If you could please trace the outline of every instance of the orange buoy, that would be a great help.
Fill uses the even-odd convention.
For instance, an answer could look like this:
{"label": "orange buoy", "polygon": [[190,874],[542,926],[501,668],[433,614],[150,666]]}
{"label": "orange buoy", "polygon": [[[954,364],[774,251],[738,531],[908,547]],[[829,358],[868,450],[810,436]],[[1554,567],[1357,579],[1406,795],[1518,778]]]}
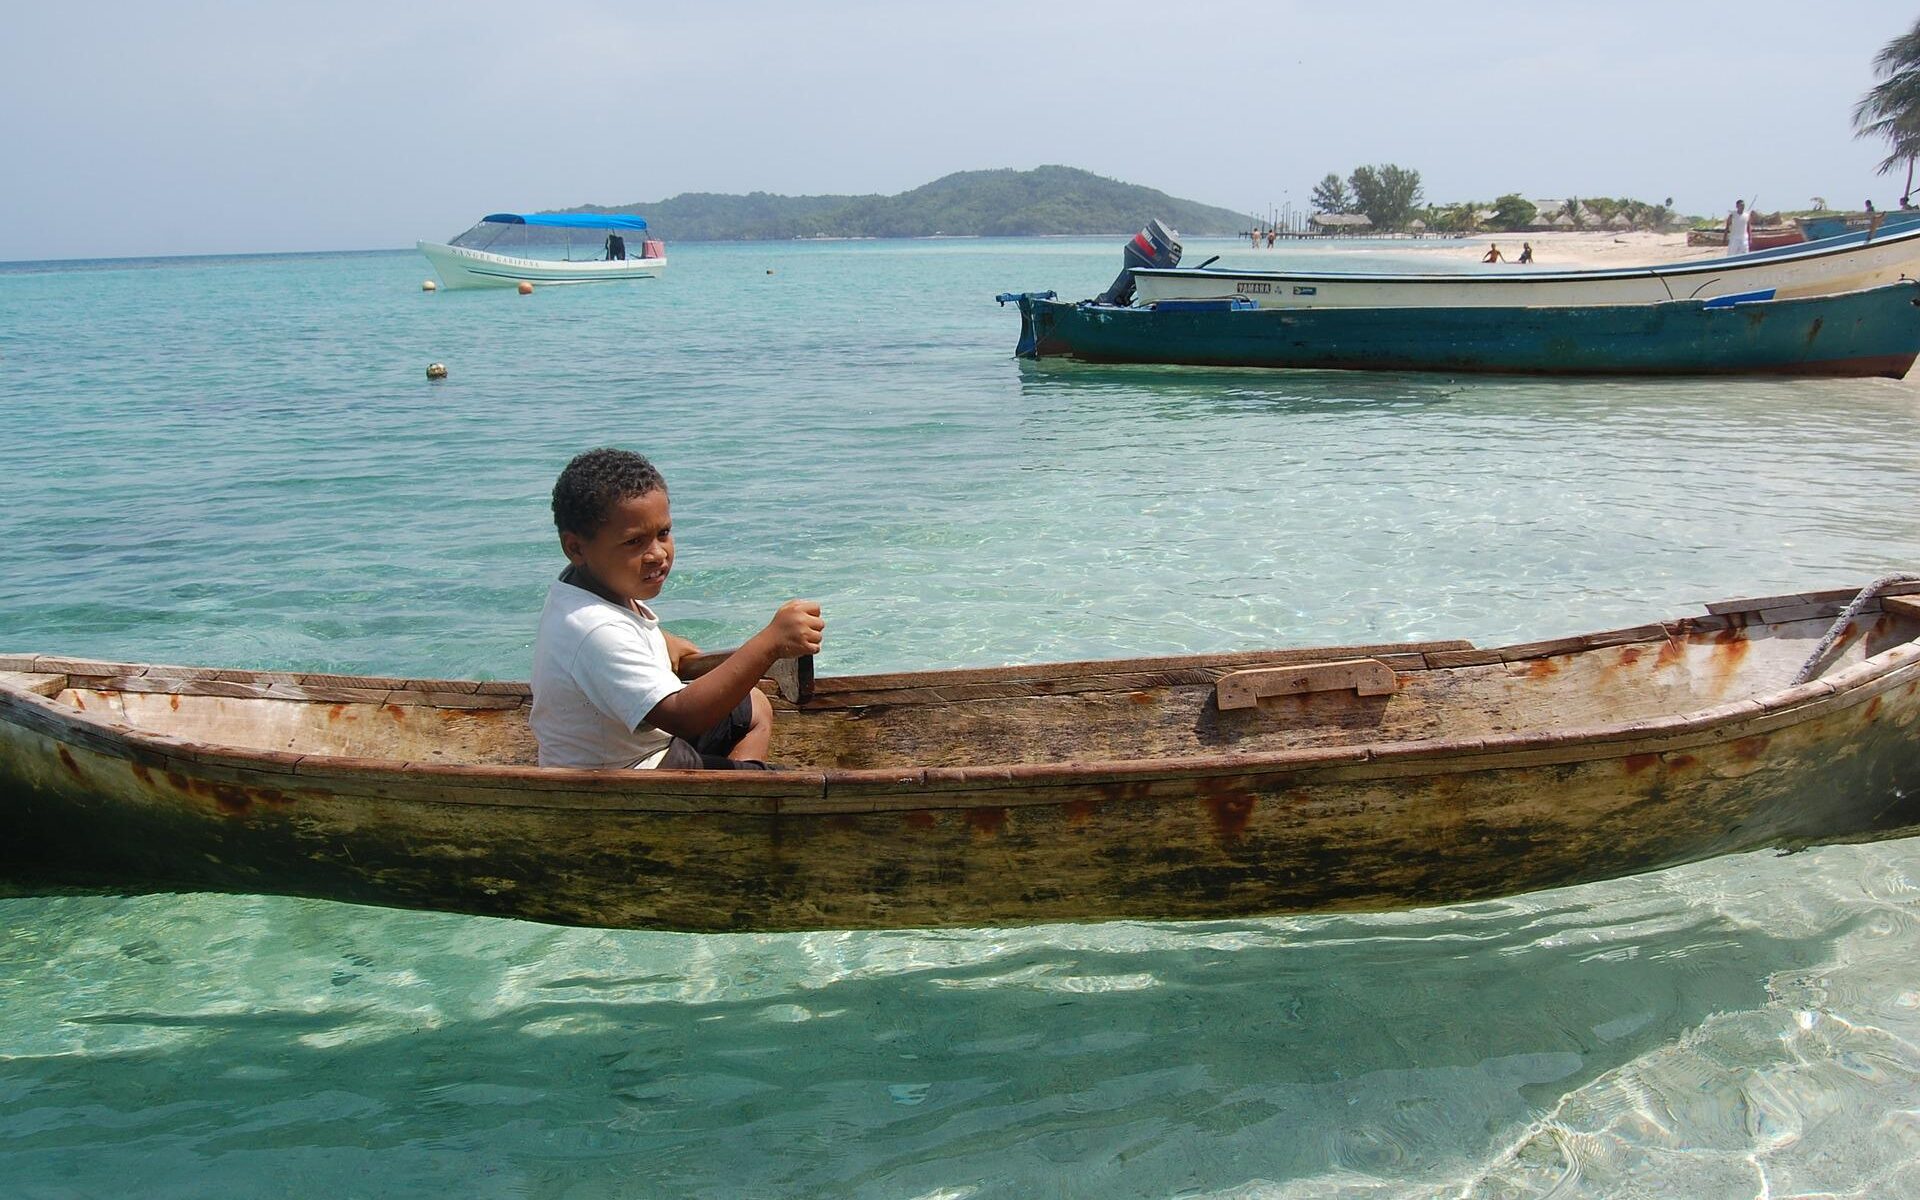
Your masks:
{"label": "orange buoy", "polygon": [[522,295],[529,295],[534,291],[534,287],[531,282],[522,280],[518,285],[518,292]]}

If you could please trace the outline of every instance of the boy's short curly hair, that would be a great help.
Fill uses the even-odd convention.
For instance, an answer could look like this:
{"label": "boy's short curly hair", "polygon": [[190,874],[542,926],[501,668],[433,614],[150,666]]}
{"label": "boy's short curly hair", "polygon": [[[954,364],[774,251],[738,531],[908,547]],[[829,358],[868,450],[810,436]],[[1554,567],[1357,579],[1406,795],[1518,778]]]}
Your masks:
{"label": "boy's short curly hair", "polygon": [[602,447],[579,454],[570,461],[559,476],[552,491],[552,511],[557,531],[591,538],[605,522],[615,505],[626,499],[657,490],[666,491],[665,479],[648,459],[631,451]]}

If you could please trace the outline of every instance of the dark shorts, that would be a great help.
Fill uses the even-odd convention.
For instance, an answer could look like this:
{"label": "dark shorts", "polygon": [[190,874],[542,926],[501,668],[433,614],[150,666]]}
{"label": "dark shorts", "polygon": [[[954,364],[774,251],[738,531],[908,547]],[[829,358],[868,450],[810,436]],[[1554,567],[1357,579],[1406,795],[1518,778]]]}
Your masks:
{"label": "dark shorts", "polygon": [[735,760],[727,757],[750,729],[752,722],[752,704],[749,696],[743,698],[721,721],[692,742],[674,736],[664,758],[657,764],[660,769],[710,769],[714,770],[769,769],[766,763],[750,760]]}

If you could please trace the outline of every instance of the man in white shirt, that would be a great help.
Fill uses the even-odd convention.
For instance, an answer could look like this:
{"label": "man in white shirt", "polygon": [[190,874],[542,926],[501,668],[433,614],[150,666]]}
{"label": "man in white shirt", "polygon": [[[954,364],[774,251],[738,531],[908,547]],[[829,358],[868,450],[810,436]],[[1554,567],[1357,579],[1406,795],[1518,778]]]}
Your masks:
{"label": "man in white shirt", "polygon": [[600,448],[574,457],[556,482],[552,504],[559,540],[570,565],[550,589],[535,642],[530,722],[538,741],[540,765],[596,769],[651,768],[695,769],[764,768],[772,730],[772,707],[755,685],[777,659],[818,653],[824,629],[818,604],[793,599],[781,607],[771,622],[713,670],[688,683],[675,670],[697,647],[661,629],[647,602],[660,594],[675,556],[665,480],[647,459],[627,451]]}
{"label": "man in white shirt", "polygon": [[1728,256],[1747,254],[1750,250],[1750,225],[1751,213],[1747,208],[1743,200],[1736,200],[1735,208],[1729,216],[1726,223],[1726,237]]}

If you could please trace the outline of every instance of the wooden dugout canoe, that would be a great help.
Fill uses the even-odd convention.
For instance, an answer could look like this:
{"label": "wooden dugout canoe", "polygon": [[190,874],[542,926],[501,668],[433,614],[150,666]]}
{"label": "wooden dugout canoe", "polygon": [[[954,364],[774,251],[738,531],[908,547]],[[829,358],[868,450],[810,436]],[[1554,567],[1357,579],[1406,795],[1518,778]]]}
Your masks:
{"label": "wooden dugout canoe", "polygon": [[1189,919],[1459,902],[1613,877],[1745,850],[1891,835],[1920,817],[1920,585],[1897,585],[1865,607],[1813,682],[1788,684],[1854,592],[1830,592],[1710,605],[1708,615],[1489,651],[1456,641],[829,678],[779,717],[775,755],[795,769],[775,773],[587,772],[534,768],[525,686],[116,664],[31,656],[0,659],[0,876],[14,893],[55,887],[279,893],[589,925],[712,931],[1009,924],[1130,918]]}

